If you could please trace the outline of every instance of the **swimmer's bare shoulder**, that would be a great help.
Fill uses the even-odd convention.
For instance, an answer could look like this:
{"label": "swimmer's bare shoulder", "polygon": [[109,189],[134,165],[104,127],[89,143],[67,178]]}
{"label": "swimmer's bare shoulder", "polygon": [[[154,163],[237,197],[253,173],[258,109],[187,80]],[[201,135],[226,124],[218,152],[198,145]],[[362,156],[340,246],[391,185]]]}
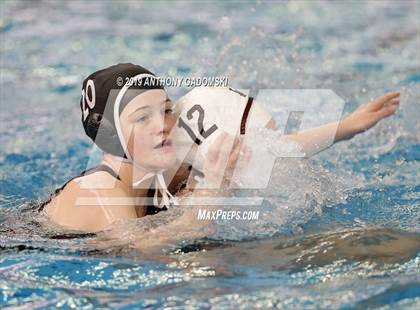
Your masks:
{"label": "swimmer's bare shoulder", "polygon": [[137,210],[130,198],[121,185],[121,182],[112,177],[108,173],[99,171],[95,173],[76,178],[69,182],[60,193],[52,198],[45,210],[47,217],[56,224],[69,228],[92,232],[103,230],[107,228],[114,222],[119,219],[137,218],[137,213],[143,210]]}

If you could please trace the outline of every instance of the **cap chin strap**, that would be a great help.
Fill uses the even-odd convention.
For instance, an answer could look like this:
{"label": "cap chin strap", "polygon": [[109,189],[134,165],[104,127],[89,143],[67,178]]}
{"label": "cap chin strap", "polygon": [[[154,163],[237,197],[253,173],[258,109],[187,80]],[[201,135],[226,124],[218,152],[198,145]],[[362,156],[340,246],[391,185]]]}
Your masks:
{"label": "cap chin strap", "polygon": [[[163,170],[150,172],[149,170],[139,164],[135,162],[122,157],[110,154],[115,160],[122,162],[133,164],[133,165],[146,173],[140,180],[133,183],[131,186],[136,187],[146,180],[155,177],[155,191],[153,201],[153,205],[159,208],[163,208],[164,206],[168,206],[172,204],[175,205],[179,205],[177,198],[172,195],[167,188],[163,175]],[[158,191],[160,191],[162,198],[159,204],[158,197]]]}
{"label": "cap chin strap", "polygon": [[[133,183],[133,187],[137,186],[146,180],[154,177],[155,179],[155,191],[153,201],[153,205],[159,208],[163,208],[164,206],[168,206],[172,204],[177,205],[178,205],[178,203],[175,197],[171,194],[167,188],[162,172],[164,171],[162,170],[158,172],[152,172],[146,173],[146,174],[143,178],[138,181]],[[162,198],[160,204],[158,201],[158,191],[160,191]]]}
{"label": "cap chin strap", "polygon": [[[119,159],[124,162],[128,162],[132,164],[136,167],[142,170],[147,173],[140,180],[133,182],[132,186],[135,187],[142,183],[144,181],[151,178],[155,177],[155,192],[153,201],[153,205],[159,208],[163,208],[165,206],[174,205],[178,205],[176,198],[171,194],[167,188],[163,175],[163,170],[155,171],[151,171],[140,165],[132,160],[131,156],[128,151],[127,145],[123,136],[120,122],[119,109],[122,99],[124,95],[130,86],[130,84],[126,83],[119,92],[114,105],[114,121],[120,143],[123,149],[127,159],[118,156]],[[138,74],[131,79],[135,80],[139,80],[146,77],[156,79],[155,75],[147,74]],[[162,196],[161,203],[158,202],[158,192],[160,192]]]}

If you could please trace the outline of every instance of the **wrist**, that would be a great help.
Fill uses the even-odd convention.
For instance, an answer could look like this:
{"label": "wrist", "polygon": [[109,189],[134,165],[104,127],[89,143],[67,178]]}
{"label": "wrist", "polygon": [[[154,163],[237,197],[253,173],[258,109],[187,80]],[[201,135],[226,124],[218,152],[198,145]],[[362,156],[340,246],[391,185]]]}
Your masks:
{"label": "wrist", "polygon": [[334,142],[338,142],[340,141],[349,139],[353,137],[357,132],[354,127],[352,119],[348,116],[340,121],[337,128],[337,132],[336,137]]}

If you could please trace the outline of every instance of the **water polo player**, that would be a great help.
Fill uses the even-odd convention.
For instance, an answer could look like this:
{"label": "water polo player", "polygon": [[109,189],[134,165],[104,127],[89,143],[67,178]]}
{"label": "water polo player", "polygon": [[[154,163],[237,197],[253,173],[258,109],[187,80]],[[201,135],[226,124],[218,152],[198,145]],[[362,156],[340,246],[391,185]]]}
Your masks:
{"label": "water polo player", "polygon": [[[234,142],[227,137],[240,137],[248,133],[250,129],[265,128],[276,130],[276,124],[273,118],[251,97],[237,90],[227,87],[196,87],[178,100],[174,107],[174,112],[178,117],[177,146],[177,156],[200,170],[208,159],[208,150],[215,149],[211,145],[215,142],[222,148],[229,149]],[[399,92],[390,92],[362,105],[344,119],[292,134],[286,134],[280,137],[290,141],[296,142],[301,152],[302,157],[309,157],[340,141],[349,139],[358,134],[367,130],[372,127],[382,119],[391,115],[395,112],[399,104]],[[275,160],[275,156],[267,155],[272,145],[265,145],[265,149],[246,164],[259,166],[259,173],[270,173],[271,167],[265,172],[261,172],[261,163],[270,156]],[[189,158],[191,141],[198,145],[196,152]],[[223,132],[229,134],[222,137],[216,142],[218,135]],[[249,176],[255,180],[255,173]],[[220,182],[216,182],[217,187]]]}
{"label": "water polo player", "polygon": [[[79,176],[71,179],[55,192],[42,206],[50,219],[57,224],[67,227],[91,231],[104,229],[117,219],[135,218],[150,214],[154,214],[174,203],[172,195],[167,188],[163,174],[169,167],[175,167],[176,159],[171,132],[175,119],[172,113],[172,104],[163,88],[157,83],[145,83],[146,80],[153,81],[155,76],[143,67],[131,64],[119,64],[93,73],[84,80],[80,105],[82,110],[82,121],[86,133],[104,153],[100,166],[85,171]],[[148,200],[149,195],[154,200],[151,204]],[[125,84],[131,80],[133,84]]]}
{"label": "water polo player", "polygon": [[[156,213],[175,203],[174,195],[179,189],[178,183],[185,183],[191,169],[178,169],[173,131],[176,120],[172,110],[171,102],[160,83],[136,83],[145,79],[154,79],[154,75],[142,67],[130,64],[119,64],[94,73],[84,80],[81,104],[83,125],[87,134],[104,153],[102,161],[98,167],[85,171],[78,177],[72,179],[58,189],[43,206],[49,218],[54,222],[63,226],[91,231],[104,229],[118,219],[135,218]],[[240,147],[227,147],[223,136],[217,133],[225,132],[232,136],[244,134],[247,128],[254,126],[266,127],[274,129],[275,125],[269,114],[252,102],[252,98],[230,88],[200,88],[193,90],[179,100],[176,106],[178,121],[176,140],[182,145],[184,143],[189,151],[196,145],[192,163],[200,163],[196,168],[202,170],[207,179],[213,174],[223,177],[224,169],[228,166],[234,164],[234,160],[228,161],[218,158],[219,166],[215,165],[214,154],[225,148],[233,151],[225,153],[229,159],[237,157]],[[362,106],[338,124],[329,124],[289,136],[300,144],[306,155],[321,150],[319,146],[324,138],[331,135],[331,131],[337,130],[335,142],[348,138],[371,127],[381,119],[394,113],[399,102],[396,98],[399,93],[389,93]],[[167,189],[165,177],[170,181],[175,174],[174,187]],[[201,141],[214,139],[210,147]],[[193,123],[197,126],[197,132],[192,129]],[[128,80],[133,80],[133,84],[124,84]],[[181,152],[181,160],[188,154]],[[204,164],[207,155],[207,170]],[[151,196],[153,202],[148,201]]]}

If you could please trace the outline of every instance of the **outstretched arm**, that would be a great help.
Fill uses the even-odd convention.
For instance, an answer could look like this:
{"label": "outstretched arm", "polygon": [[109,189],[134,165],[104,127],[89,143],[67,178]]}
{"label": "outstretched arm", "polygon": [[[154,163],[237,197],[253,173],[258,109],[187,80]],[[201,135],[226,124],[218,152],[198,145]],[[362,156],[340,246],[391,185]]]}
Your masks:
{"label": "outstretched arm", "polygon": [[309,157],[325,149],[331,145],[331,137],[335,137],[332,142],[334,143],[352,138],[354,136],[371,128],[382,119],[394,114],[399,104],[399,92],[390,92],[371,101],[362,105],[351,114],[345,118],[337,122],[331,123],[294,134],[283,136],[297,142],[302,148],[302,152],[304,152],[306,157]]}

